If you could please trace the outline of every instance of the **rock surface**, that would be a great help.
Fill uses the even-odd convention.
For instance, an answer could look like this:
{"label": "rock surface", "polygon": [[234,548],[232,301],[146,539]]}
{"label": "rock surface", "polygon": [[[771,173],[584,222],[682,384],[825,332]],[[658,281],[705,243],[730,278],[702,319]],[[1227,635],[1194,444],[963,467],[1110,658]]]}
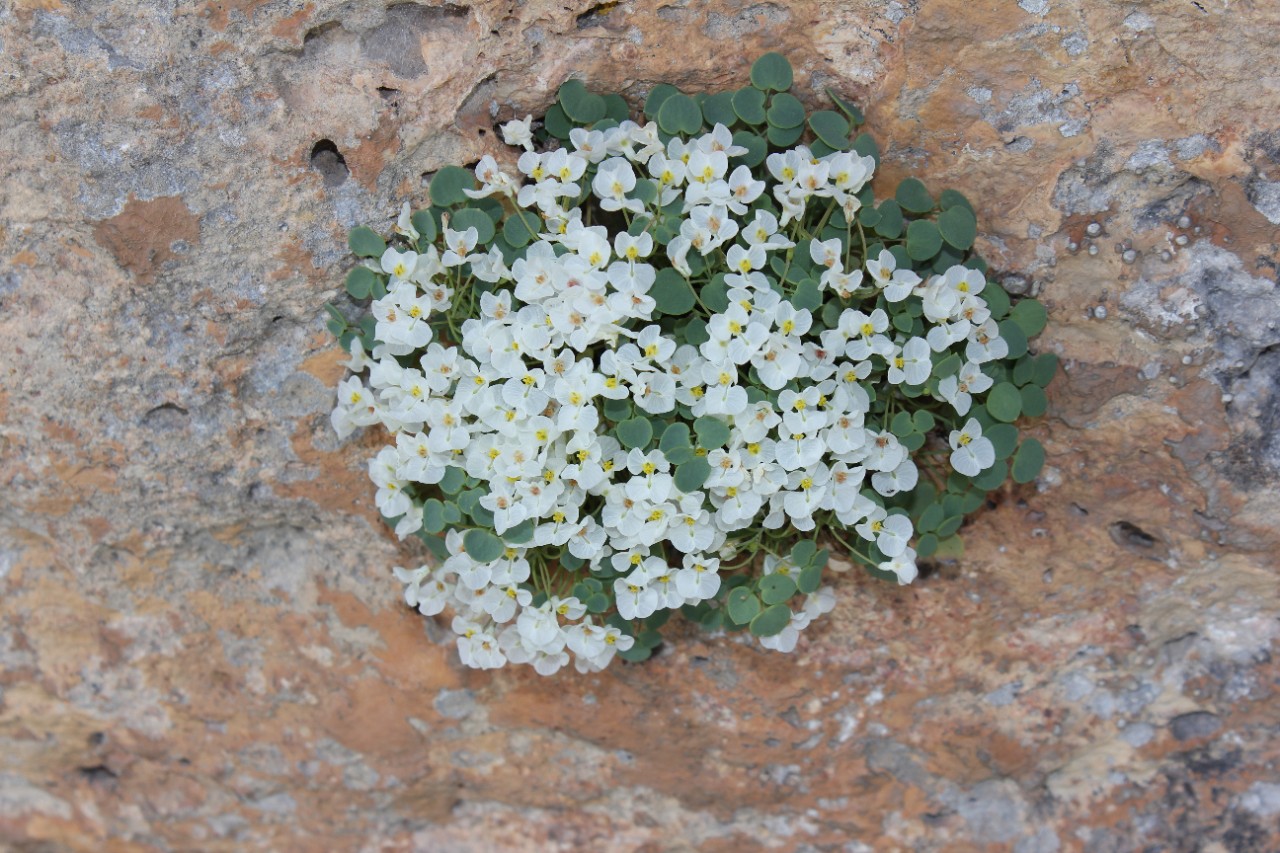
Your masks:
{"label": "rock surface", "polygon": [[[0,6],[0,410],[0,620],[0,846],[21,850],[747,850],[1259,851],[1280,849],[1280,619],[1280,349],[1280,94],[1280,6],[1267,2],[1137,0],[850,0],[846,2],[388,3],[383,0],[13,0]],[[658,80],[696,89],[738,85],[756,54],[786,51],[806,97],[831,87],[862,102],[886,156],[882,186],[911,171],[976,201],[985,252],[1011,287],[1039,293],[1052,321],[1038,345],[1063,359],[1040,435],[1050,464],[1036,485],[1008,491],[967,530],[968,555],[903,589],[848,572],[835,581],[841,604],[789,657],[682,631],[656,660],[591,677],[466,672],[428,624],[401,605],[388,567],[417,559],[380,525],[362,464],[376,436],[338,443],[326,420],[340,368],[320,311],[339,287],[350,226],[386,227],[402,199],[421,201],[425,175],[495,148],[494,121],[543,109],[569,73],[637,100]]]}

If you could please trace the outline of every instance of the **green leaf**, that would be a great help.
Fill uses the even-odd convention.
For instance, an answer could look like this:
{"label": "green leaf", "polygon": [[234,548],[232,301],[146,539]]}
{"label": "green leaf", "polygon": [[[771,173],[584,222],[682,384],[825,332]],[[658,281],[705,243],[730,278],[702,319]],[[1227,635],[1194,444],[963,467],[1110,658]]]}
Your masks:
{"label": "green leaf", "polygon": [[1007,358],[1016,360],[1024,355],[1027,351],[1027,337],[1021,326],[1010,318],[999,323],[1000,335],[1006,342],[1009,350]]}
{"label": "green leaf", "polygon": [[984,290],[981,296],[986,302],[992,317],[999,321],[1007,315],[1010,307],[1010,301],[1007,293],[998,282],[992,282]]}
{"label": "green leaf", "polygon": [[660,129],[669,134],[674,135],[680,134],[693,135],[701,131],[703,123],[702,111],[696,101],[681,92],[667,98],[658,112],[657,121]]}
{"label": "green leaf", "polygon": [[862,133],[853,141],[853,150],[861,156],[871,156],[877,165],[880,163],[880,154],[878,146],[873,137],[867,133]]}
{"label": "green leaf", "polygon": [[808,565],[815,555],[817,551],[817,546],[815,541],[808,539],[802,539],[795,543],[790,552],[788,561],[795,566],[803,566]]}
{"label": "green leaf", "polygon": [[651,422],[646,417],[634,417],[623,421],[617,425],[617,437],[622,446],[628,449],[643,448],[649,443],[653,436],[653,428]]}
{"label": "green leaf", "polygon": [[1040,386],[1032,384],[1023,387],[1020,392],[1022,399],[1022,413],[1029,417],[1036,418],[1046,414],[1048,402],[1044,391]]}
{"label": "green leaf", "polygon": [[662,314],[673,315],[685,315],[695,306],[696,297],[688,281],[677,271],[669,267],[665,267],[658,271],[654,282],[648,294],[655,300],[657,311]]}
{"label": "green leaf", "polygon": [[[700,295],[703,303],[712,311],[718,313],[724,312],[728,308],[727,285],[725,273],[717,273],[710,282],[703,286]],[[661,270],[658,275],[661,276]]]}
{"label": "green leaf", "polygon": [[1017,444],[1018,434],[1017,428],[1010,423],[993,424],[983,430],[983,436],[990,440],[995,451],[995,459],[1004,460],[1012,454]]}
{"label": "green leaf", "polygon": [[804,133],[804,124],[789,128],[782,128],[775,125],[769,125],[766,134],[768,140],[771,145],[780,148],[788,148],[795,144]]}
{"label": "green leaf", "polygon": [[1020,301],[1014,306],[1010,314],[1010,319],[1019,326],[1028,339],[1035,337],[1044,329],[1047,321],[1047,313],[1043,305],[1036,299],[1028,298]]}
{"label": "green leaf", "polygon": [[934,417],[930,412],[923,410],[917,410],[914,414],[912,419],[916,432],[926,433],[933,429],[936,423]]}
{"label": "green leaf", "polygon": [[779,603],[766,608],[750,621],[750,630],[753,635],[759,637],[773,636],[784,630],[789,623],[793,612],[784,604]]}
{"label": "green leaf", "polygon": [[598,614],[607,611],[611,604],[610,598],[602,592],[598,592],[590,595],[584,602],[586,607],[589,612]]}
{"label": "green leaf", "polygon": [[932,210],[934,206],[934,201],[923,183],[917,178],[909,177],[900,182],[895,193],[895,197],[902,209],[914,213],[926,213]]}
{"label": "green leaf", "polygon": [[766,123],[765,94],[760,89],[748,87],[739,90],[732,95],[732,106],[737,116],[745,123],[756,126]]}
{"label": "green leaf", "polygon": [[1033,364],[1032,381],[1037,385],[1043,388],[1048,386],[1055,376],[1059,360],[1057,355],[1053,353],[1041,353],[1035,357]]}
{"label": "green leaf", "polygon": [[890,431],[900,439],[916,431],[911,412],[904,410],[898,412],[893,418],[890,424]]}
{"label": "green leaf", "polygon": [[988,412],[999,421],[1012,422],[1018,418],[1022,409],[1022,397],[1017,387],[1008,382],[1003,382],[994,386],[988,394],[985,404]]}
{"label": "green leaf", "polygon": [[803,568],[797,577],[796,582],[797,587],[800,592],[806,594],[810,594],[816,591],[821,584],[823,566],[817,565],[810,565]]}
{"label": "green leaf", "polygon": [[806,278],[798,284],[795,292],[790,298],[792,305],[797,309],[804,309],[813,312],[822,306],[822,293],[819,283],[811,278]]}
{"label": "green leaf", "polygon": [[614,93],[603,96],[606,107],[606,118],[611,119],[620,123],[630,118],[630,109],[625,99],[619,94]]}
{"label": "green leaf", "polygon": [[420,210],[412,214],[411,221],[414,228],[419,234],[419,250],[424,249],[425,245],[434,241],[438,235],[438,223],[436,217],[431,210]]}
{"label": "green leaf", "polygon": [[679,90],[675,86],[664,83],[659,83],[653,87],[644,105],[643,112],[646,117],[655,120],[660,108],[667,98],[675,94],[679,94]]}
{"label": "green leaf", "polygon": [[835,150],[846,150],[850,144],[849,135],[851,128],[849,121],[838,112],[826,110],[816,112],[808,118],[808,123],[817,138]]}
{"label": "green leaf", "polygon": [[798,588],[796,582],[790,576],[777,573],[772,573],[761,578],[758,584],[761,599],[768,605],[778,604],[789,600],[796,592]]}
{"label": "green leaf", "polygon": [[922,533],[934,530],[940,524],[944,517],[944,511],[941,505],[935,502],[928,505],[919,516],[914,525],[917,531]]}
{"label": "green leaf", "polygon": [[888,239],[896,239],[901,236],[904,228],[904,220],[901,208],[896,201],[889,199],[881,202],[877,208],[881,218],[875,229],[876,233]]}
{"label": "green leaf", "polygon": [[689,425],[681,421],[677,421],[667,426],[663,432],[659,442],[659,449],[663,451],[672,450],[678,448],[691,446],[691,435]]}
{"label": "green leaf", "polygon": [[431,498],[423,502],[423,530],[431,534],[437,534],[444,530],[445,525],[444,512],[444,506],[441,501]]}
{"label": "green leaf", "polygon": [[803,104],[794,96],[786,92],[782,92],[771,97],[770,105],[766,115],[768,123],[774,127],[788,129],[802,126],[805,121],[805,109]]}
{"label": "green leaf", "polygon": [[841,98],[832,89],[826,88],[826,93],[840,110],[844,113],[855,126],[864,123],[865,118],[861,110],[851,102]]}
{"label": "green leaf", "polygon": [[505,549],[502,541],[490,531],[479,529],[471,529],[466,532],[463,539],[463,545],[466,552],[474,561],[481,563],[489,563],[501,557]]}
{"label": "green leaf", "polygon": [[646,647],[637,642],[627,650],[617,652],[617,657],[627,662],[636,663],[643,662],[652,656],[653,652],[652,647]]}
{"label": "green leaf", "polygon": [[447,494],[452,495],[456,494],[462,489],[465,479],[465,470],[454,466],[450,466],[445,469],[445,472],[439,484],[442,491]]}
{"label": "green leaf", "polygon": [[939,540],[948,538],[956,532],[964,521],[963,515],[956,515],[942,521],[939,525],[935,533]]}
{"label": "green leaf", "polygon": [[725,600],[729,617],[734,624],[743,625],[749,623],[761,610],[760,600],[750,590],[743,587],[738,587],[729,592]]}
{"label": "green leaf", "polygon": [[710,466],[704,457],[695,456],[676,466],[673,479],[675,485],[681,492],[690,493],[700,490],[710,476],[711,470]]}
{"label": "green leaf", "polygon": [[708,126],[714,127],[715,123],[721,124],[730,129],[738,121],[738,117],[733,107],[733,92],[721,92],[710,96],[704,101],[701,106],[704,117]]}
{"label": "green leaf", "polygon": [[749,131],[739,131],[734,134],[733,139],[734,144],[748,149],[746,153],[731,158],[730,164],[734,169],[738,165],[746,165],[753,168],[763,162],[768,152],[768,146],[766,140]]}
{"label": "green leaf", "polygon": [[432,204],[444,207],[465,203],[471,200],[464,194],[463,189],[475,189],[476,183],[472,172],[457,166],[449,165],[440,169],[432,179],[429,188]]}
{"label": "green leaf", "polygon": [[366,226],[358,226],[349,233],[348,244],[351,252],[359,257],[380,258],[386,249],[386,244],[382,237]]}
{"label": "green leaf", "polygon": [[919,261],[923,261],[933,257],[938,252],[942,245],[942,238],[937,225],[927,220],[914,220],[908,225],[906,249],[910,258]]}
{"label": "green leaf", "polygon": [[568,118],[581,125],[588,125],[603,118],[608,110],[603,98],[588,91],[582,81],[575,79],[569,79],[557,91],[557,100]]}
{"label": "green leaf", "polygon": [[917,541],[915,550],[918,558],[927,558],[933,556],[937,549],[938,543],[938,537],[934,534],[930,533],[921,536]]}
{"label": "green leaf", "polygon": [[632,409],[630,399],[624,398],[622,399],[605,399],[603,406],[603,413],[606,419],[617,422],[621,422],[631,417]]}
{"label": "green leaf", "polygon": [[551,105],[548,109],[543,120],[544,127],[548,134],[557,139],[563,141],[567,141],[574,126],[560,105],[556,103]]}
{"label": "green leaf", "polygon": [[789,89],[793,82],[793,72],[789,61],[783,56],[775,51],[764,54],[753,63],[750,73],[750,78],[753,85],[760,90],[781,92]]}
{"label": "green leaf", "polygon": [[481,210],[467,206],[455,212],[450,219],[449,228],[454,231],[465,231],[469,228],[476,228],[478,236],[478,245],[485,245],[492,241],[495,235],[495,230],[493,220]]}
{"label": "green leaf", "polygon": [[443,505],[443,518],[446,524],[452,525],[462,522],[463,514],[460,507],[455,502],[445,502]]}
{"label": "green leaf", "polygon": [[705,449],[712,449],[721,447],[729,441],[731,433],[729,427],[720,419],[714,416],[705,415],[697,418],[694,422],[694,431],[698,437],[698,444]]}
{"label": "green leaf", "polygon": [[877,208],[868,206],[861,209],[858,214],[858,222],[868,229],[875,228],[882,219],[882,215]]}
{"label": "green leaf", "polygon": [[522,545],[527,543],[532,539],[535,527],[535,519],[529,518],[510,528],[502,535],[505,542],[512,545]]}
{"label": "green leaf", "polygon": [[973,485],[984,491],[992,491],[1001,487],[1008,475],[1008,463],[1003,459],[997,459],[992,467],[983,471],[973,479]]}
{"label": "green leaf", "polygon": [[958,206],[967,209],[971,214],[975,213],[973,206],[963,194],[956,190],[952,189],[944,189],[940,195],[939,201],[939,205],[944,211]]}
{"label": "green leaf", "polygon": [[1021,484],[1029,483],[1039,475],[1045,463],[1045,453],[1042,444],[1034,438],[1028,438],[1022,442],[1013,460],[1012,473],[1015,482]]}
{"label": "green leaf", "polygon": [[971,211],[967,207],[956,205],[945,210],[938,216],[938,227],[942,237],[947,243],[962,251],[971,248],[976,238],[976,219]]}
{"label": "green leaf", "polygon": [[366,266],[357,266],[348,273],[345,283],[346,290],[353,298],[362,299],[369,297],[373,285],[377,278],[375,273]]}
{"label": "green leaf", "polygon": [[503,228],[503,237],[513,248],[520,248],[536,240],[538,235],[532,228],[537,228],[541,220],[537,215],[524,210],[523,215],[514,212],[505,220]]}

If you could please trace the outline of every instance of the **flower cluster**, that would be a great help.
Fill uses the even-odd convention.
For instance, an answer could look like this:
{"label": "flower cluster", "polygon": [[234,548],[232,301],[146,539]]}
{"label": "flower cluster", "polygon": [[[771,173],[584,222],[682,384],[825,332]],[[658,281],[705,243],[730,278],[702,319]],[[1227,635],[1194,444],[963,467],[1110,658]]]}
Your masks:
{"label": "flower cluster", "polygon": [[[412,570],[396,569],[408,603],[429,616],[450,609],[462,661],[479,669],[524,662],[549,675],[572,662],[582,673],[602,669],[616,656],[642,660],[658,644],[656,629],[676,609],[711,627],[748,627],[764,647],[787,651],[813,618],[832,609],[835,596],[820,583],[826,552],[794,532],[824,530],[865,565],[904,584],[917,577],[917,558],[953,535],[975,494],[1004,482],[1017,431],[1010,424],[1036,397],[1007,380],[1011,343],[1036,377],[1054,368],[1026,354],[1025,322],[999,321],[1010,301],[966,256],[973,217],[965,202],[944,209],[940,227],[920,217],[905,227],[900,205],[876,205],[869,186],[877,156],[854,148],[828,117],[814,125],[816,140],[767,153],[758,135],[732,129],[687,96],[669,90],[646,123],[597,115],[604,100],[568,83],[539,140],[530,118],[502,126],[505,141],[524,150],[511,170],[486,155],[470,174],[443,170],[432,185],[433,207],[414,215],[406,203],[390,246],[364,228],[351,246],[367,259],[347,282],[354,295],[372,295],[371,320],[346,334],[353,375],[343,381],[332,419],[339,436],[379,423],[395,438],[368,463],[379,509],[401,537],[420,534],[441,558]],[[733,94],[728,122],[751,124],[751,106],[773,91],[767,116],[789,105],[773,54],[753,68],[753,88]],[[896,213],[900,240],[869,230]],[[992,408],[996,380],[1018,398]],[[920,241],[940,243],[918,264]],[[749,573],[758,552],[766,554],[760,576]],[[552,143],[560,121],[567,146]]]}

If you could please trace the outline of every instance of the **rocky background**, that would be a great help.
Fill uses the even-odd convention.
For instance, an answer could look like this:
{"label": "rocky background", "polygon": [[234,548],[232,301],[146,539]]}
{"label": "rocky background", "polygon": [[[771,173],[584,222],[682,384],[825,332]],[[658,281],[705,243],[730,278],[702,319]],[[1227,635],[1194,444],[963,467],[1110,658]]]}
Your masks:
{"label": "rocky background", "polygon": [[[730,0],[387,2],[379,0],[7,0],[0,2],[0,680],[0,848],[17,850],[722,851],[1272,851],[1280,849],[1280,583],[1280,329],[1280,49],[1280,6],[1267,0],[866,0],[743,3]],[[799,92],[816,102],[825,86],[861,102],[885,153],[882,187],[910,172],[965,192],[979,208],[982,248],[1010,290],[1037,293],[1051,311],[1040,347],[1062,356],[1048,417],[1035,428],[1050,456],[1038,483],[1008,491],[967,529],[968,554],[904,589],[849,572],[834,579],[841,603],[789,656],[680,631],[656,660],[591,677],[465,672],[437,629],[402,605],[389,567],[419,559],[380,524],[362,465],[377,437],[337,442],[326,417],[341,370],[321,314],[345,273],[345,231],[361,222],[385,229],[402,200],[421,201],[430,172],[496,150],[494,122],[542,110],[570,73],[637,101],[659,80],[698,90],[742,85],[752,59],[771,48],[792,58]]]}

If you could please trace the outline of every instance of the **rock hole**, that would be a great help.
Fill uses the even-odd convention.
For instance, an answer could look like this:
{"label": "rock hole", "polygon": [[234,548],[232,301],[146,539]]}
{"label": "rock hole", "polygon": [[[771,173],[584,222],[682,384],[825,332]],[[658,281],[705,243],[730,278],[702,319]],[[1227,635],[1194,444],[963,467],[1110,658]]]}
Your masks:
{"label": "rock hole", "polygon": [[92,733],[88,736],[88,744],[95,747],[100,746],[106,741],[107,737],[105,732],[100,731]]}
{"label": "rock hole", "polygon": [[116,773],[112,771],[104,765],[96,765],[89,767],[82,767],[78,769],[78,774],[92,785],[112,785],[118,777]]}
{"label": "rock hole", "polygon": [[185,408],[173,403],[164,403],[146,411],[141,420],[142,425],[151,429],[162,430],[180,429],[186,427],[186,420],[189,413]]}
{"label": "rock hole", "polygon": [[384,101],[392,103],[398,102],[399,98],[400,90],[396,88],[383,86],[379,86],[376,90],[378,94]]}
{"label": "rock hole", "polygon": [[320,173],[326,187],[337,187],[344,183],[350,174],[345,159],[333,141],[328,139],[321,139],[314,144],[310,154],[310,162],[313,169]]}
{"label": "rock hole", "polygon": [[577,29],[583,29],[598,25],[619,5],[619,0],[609,0],[609,2],[603,2],[595,4],[582,13],[576,16],[575,24]]}
{"label": "rock hole", "polygon": [[1113,540],[1123,547],[1131,548],[1150,549],[1154,547],[1158,540],[1134,524],[1121,520],[1110,525],[1109,532]]}

